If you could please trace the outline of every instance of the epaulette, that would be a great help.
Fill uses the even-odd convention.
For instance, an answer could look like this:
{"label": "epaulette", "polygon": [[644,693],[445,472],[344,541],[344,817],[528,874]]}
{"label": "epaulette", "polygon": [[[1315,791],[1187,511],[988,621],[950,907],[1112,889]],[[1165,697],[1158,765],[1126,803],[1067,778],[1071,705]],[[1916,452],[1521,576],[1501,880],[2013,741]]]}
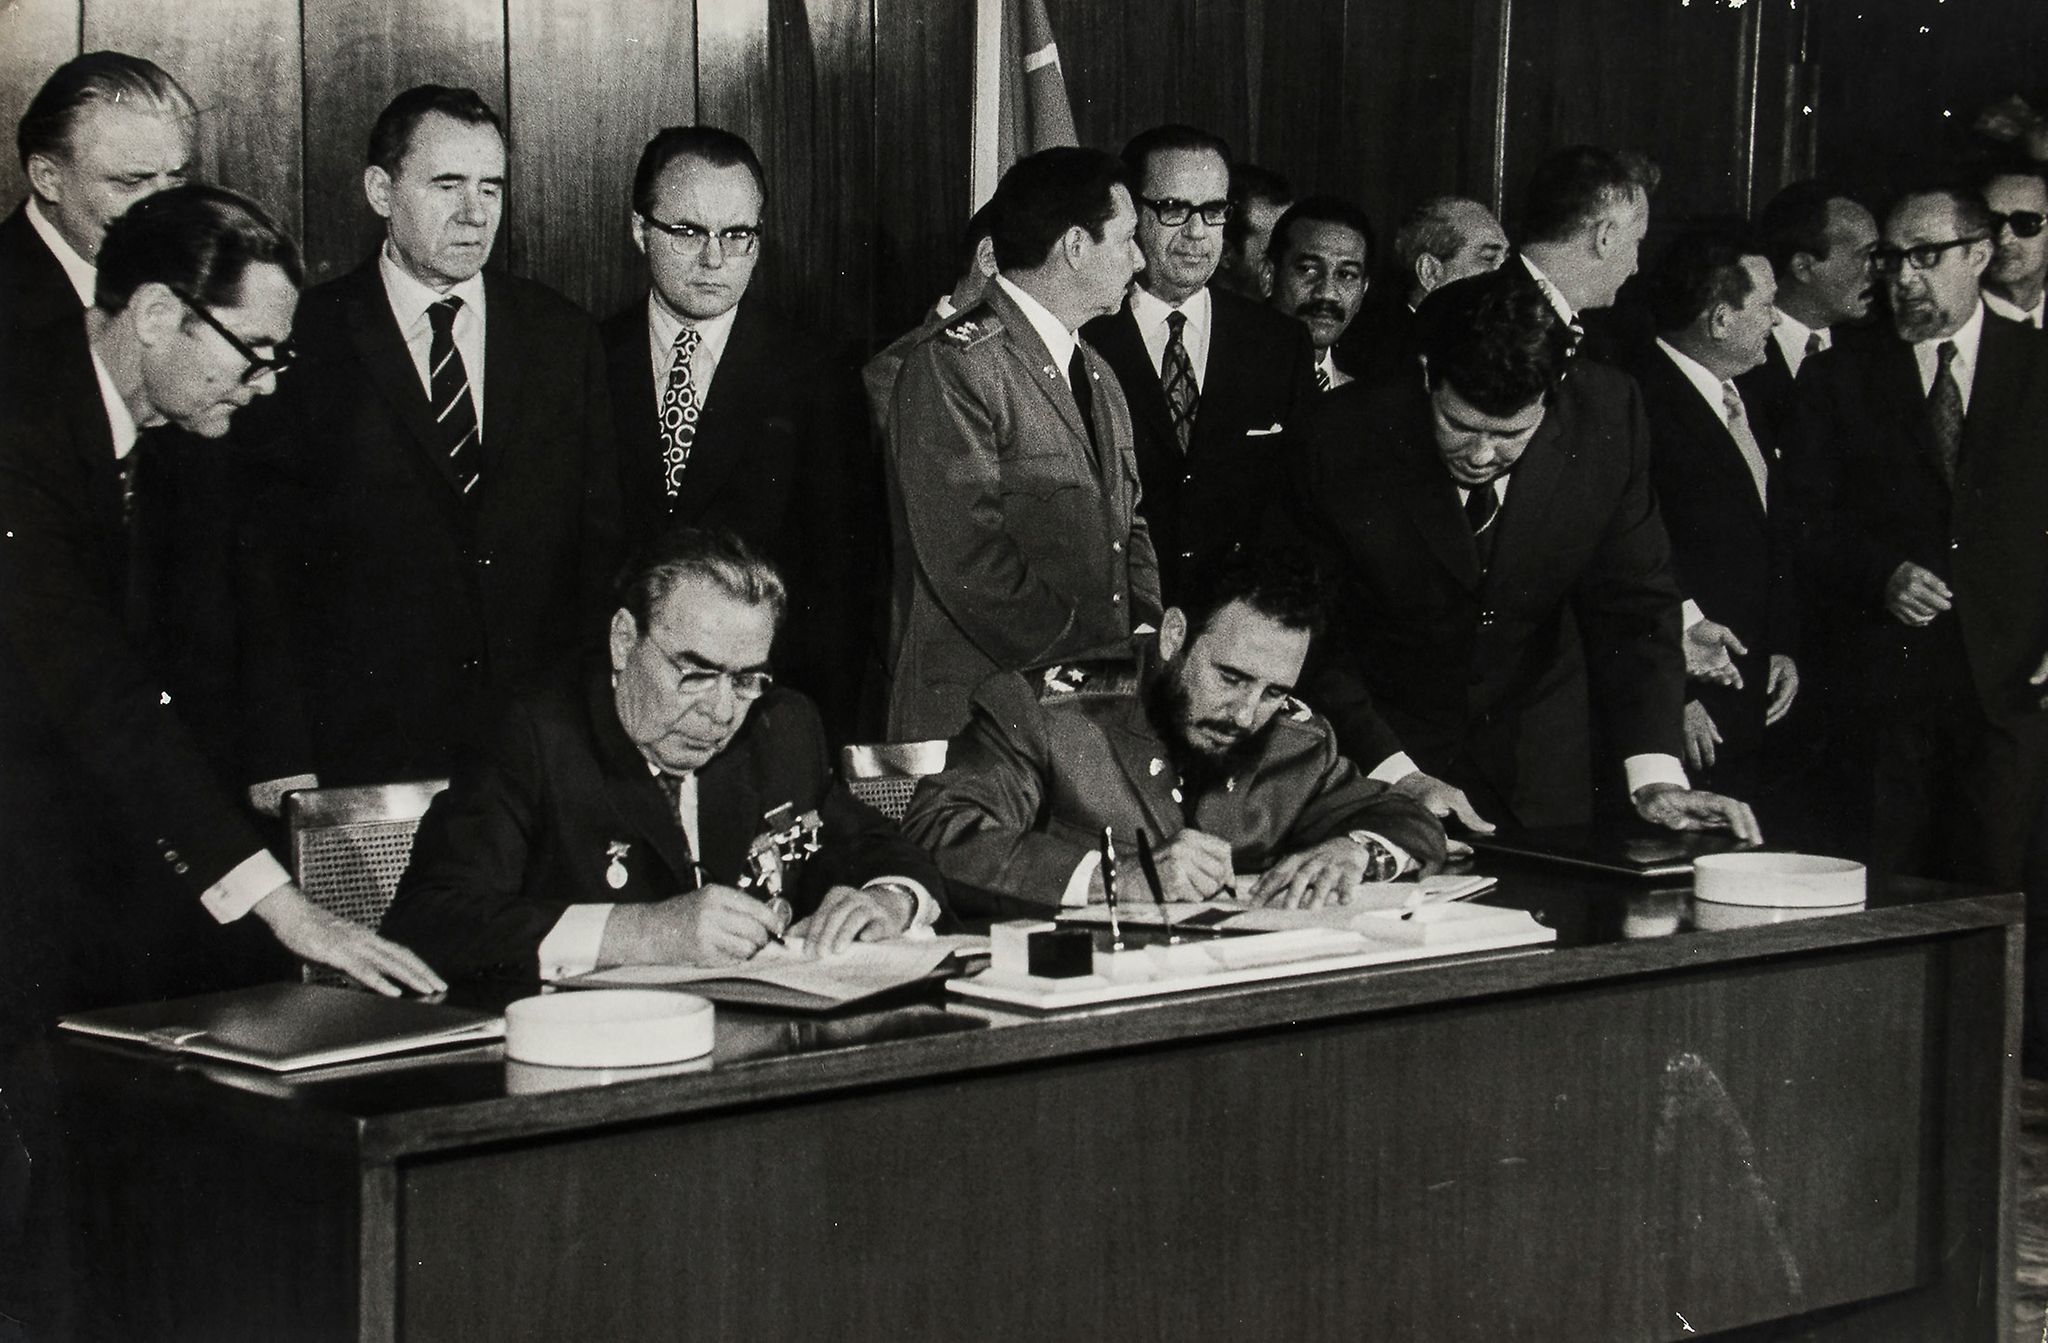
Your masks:
{"label": "epaulette", "polygon": [[1138,669],[1134,662],[1110,659],[1097,661],[1071,662],[1050,665],[1035,673],[1039,702],[1044,703],[1085,696],[1119,696],[1135,694],[1138,689]]}
{"label": "epaulette", "polygon": [[1305,702],[1293,695],[1287,695],[1275,715],[1275,720],[1305,725],[1313,723],[1316,719],[1316,714]]}
{"label": "epaulette", "polygon": [[965,347],[971,346],[998,334],[1002,329],[1002,322],[990,305],[984,302],[976,304],[946,322],[940,330],[940,336],[947,342]]}

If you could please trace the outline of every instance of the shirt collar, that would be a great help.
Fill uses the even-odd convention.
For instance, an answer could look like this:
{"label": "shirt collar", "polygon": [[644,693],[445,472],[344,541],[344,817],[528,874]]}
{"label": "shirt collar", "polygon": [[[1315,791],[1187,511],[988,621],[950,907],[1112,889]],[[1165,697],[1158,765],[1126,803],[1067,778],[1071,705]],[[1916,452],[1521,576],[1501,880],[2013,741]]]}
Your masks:
{"label": "shirt collar", "polygon": [[[699,353],[714,364],[719,361],[728,342],[735,323],[739,305],[737,304],[713,318],[687,322],[699,332]],[[648,305],[651,336],[656,344],[664,350],[671,348],[687,320],[668,309],[651,290]]]}
{"label": "shirt collar", "polygon": [[481,271],[444,292],[438,291],[418,280],[398,263],[388,240],[380,250],[379,267],[387,297],[402,332],[411,332],[425,320],[427,309],[444,298],[453,297],[460,298],[466,308],[481,317],[486,289]]}
{"label": "shirt collar", "polygon": [[134,447],[139,431],[136,421],[117,387],[110,371],[95,350],[91,357],[110,428],[115,458],[124,461]]}
{"label": "shirt collar", "polygon": [[1017,304],[1050,353],[1060,376],[1065,378],[1077,344],[1077,339],[1054,314],[1035,298],[999,272],[994,278],[1003,291]]}
{"label": "shirt collar", "polygon": [[96,282],[96,267],[79,255],[43,213],[36,198],[32,195],[27,200],[26,213],[32,227],[54,256],[84,307],[93,306]]}
{"label": "shirt collar", "polygon": [[1817,334],[1821,339],[1821,348],[1825,350],[1832,347],[1832,331],[1826,327],[1810,327],[1781,309],[1776,309],[1777,323],[1772,332],[1772,337],[1785,357],[1788,368],[1797,376],[1807,355],[1807,346],[1811,337]]}
{"label": "shirt collar", "polygon": [[1561,320],[1568,325],[1576,324],[1577,318],[1575,310],[1555,283],[1525,254],[1521,254],[1520,259],[1524,267],[1543,293]]}
{"label": "shirt collar", "polygon": [[1726,420],[1726,389],[1732,382],[1726,384],[1703,365],[1661,337],[1656,338],[1656,345],[1673,363],[1705,400],[1718,419]]}
{"label": "shirt collar", "polygon": [[2048,317],[2048,294],[2031,309],[2024,309],[1987,290],[1982,293],[1984,304],[1993,312],[2003,317],[2040,328],[2044,325],[2044,317]]}
{"label": "shirt collar", "polygon": [[1985,305],[1980,302],[1964,325],[1952,335],[1916,342],[1912,348],[1924,369],[1938,369],[1939,345],[1944,341],[1952,341],[1956,348],[1955,365],[1951,367],[1954,375],[1967,391],[1977,360],[1985,318]]}
{"label": "shirt collar", "polygon": [[1178,305],[1171,305],[1137,284],[1131,291],[1131,311],[1141,330],[1156,328],[1164,334],[1168,316],[1178,310],[1186,319],[1186,328],[1183,333],[1184,344],[1199,345],[1209,328],[1213,307],[1210,289],[1206,285]]}

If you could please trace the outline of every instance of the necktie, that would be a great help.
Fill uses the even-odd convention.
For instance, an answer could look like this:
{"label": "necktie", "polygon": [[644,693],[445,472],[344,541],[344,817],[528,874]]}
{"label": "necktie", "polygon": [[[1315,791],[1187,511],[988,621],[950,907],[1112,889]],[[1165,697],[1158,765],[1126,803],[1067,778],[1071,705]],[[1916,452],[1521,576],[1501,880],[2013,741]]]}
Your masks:
{"label": "necktie", "polygon": [[1169,339],[1163,354],[1161,369],[1162,382],[1176,439],[1183,455],[1189,450],[1199,397],[1191,360],[1183,343],[1184,313],[1175,311],[1168,314]]}
{"label": "necktie", "polygon": [[1943,340],[1938,347],[1938,365],[1927,400],[1938,466],[1945,483],[1953,486],[1962,435],[1964,409],[1961,390],[1951,368],[1958,351],[1953,341]]}
{"label": "necktie", "polygon": [[1826,343],[1819,330],[1810,331],[1805,347],[1803,358],[1808,360],[1826,349]]}
{"label": "necktie", "polygon": [[1314,369],[1314,377],[1318,391],[1327,392],[1332,389],[1332,380],[1328,370],[1319,360]]}
{"label": "necktie", "polygon": [[452,296],[433,303],[428,309],[431,331],[429,358],[430,370],[430,399],[457,485],[465,496],[473,494],[480,478],[480,441],[479,424],[471,391],[467,369],[453,341],[453,325],[463,300]]}
{"label": "necktie", "polygon": [[688,829],[682,824],[681,803],[683,779],[679,776],[661,772],[653,775],[666,800],[668,817],[683,835],[685,852],[691,853],[694,882],[692,886],[702,886],[701,872],[697,872],[693,852],[688,839]]}
{"label": "necktie", "polygon": [[1497,517],[1500,505],[1495,483],[1490,481],[1469,490],[1464,505],[1465,516],[1476,545],[1482,570],[1489,565],[1493,538],[1492,525]]}
{"label": "necktie", "polygon": [[1093,397],[1090,373],[1078,342],[1070,358],[1067,372],[1070,388],[1088,435],[1091,457],[1100,471],[1100,452],[1093,410]]}
{"label": "necktie", "polygon": [[687,324],[679,330],[672,348],[673,356],[667,385],[662,398],[661,416],[666,496],[672,502],[676,498],[697,430],[701,406],[692,371],[693,356],[701,340],[701,332]]}
{"label": "necktie", "polygon": [[1724,380],[1721,385],[1725,423],[1741,454],[1748,469],[1761,504],[1768,509],[1767,485],[1768,469],[1761,448],[1746,417],[1744,404],[1733,380]]}

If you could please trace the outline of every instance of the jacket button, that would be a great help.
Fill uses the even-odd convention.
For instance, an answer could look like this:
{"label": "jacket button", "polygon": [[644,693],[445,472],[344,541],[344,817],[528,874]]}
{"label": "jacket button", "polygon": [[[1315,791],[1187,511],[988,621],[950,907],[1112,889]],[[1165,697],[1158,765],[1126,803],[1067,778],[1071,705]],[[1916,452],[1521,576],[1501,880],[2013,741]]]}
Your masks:
{"label": "jacket button", "polygon": [[1190,550],[1185,550],[1180,553],[1180,558],[1184,560],[1191,560],[1193,557],[1193,552]]}
{"label": "jacket button", "polygon": [[1121,593],[1112,593],[1110,597],[1112,604],[1120,604],[1121,600]]}
{"label": "jacket button", "polygon": [[188,873],[189,869],[188,865],[183,862],[179,862],[174,865],[174,871],[179,875],[184,875]]}
{"label": "jacket button", "polygon": [[1113,541],[1112,548],[1113,553],[1122,553],[1123,547],[1121,541]]}
{"label": "jacket button", "polygon": [[164,856],[167,861],[175,862],[180,857],[176,850],[166,850]]}

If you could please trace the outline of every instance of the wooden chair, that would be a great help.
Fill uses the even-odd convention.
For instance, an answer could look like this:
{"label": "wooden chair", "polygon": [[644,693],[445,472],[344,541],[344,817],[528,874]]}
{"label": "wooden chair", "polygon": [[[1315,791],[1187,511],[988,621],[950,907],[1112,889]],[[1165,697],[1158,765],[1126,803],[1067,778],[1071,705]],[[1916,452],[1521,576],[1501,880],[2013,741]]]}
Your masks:
{"label": "wooden chair", "polygon": [[948,743],[945,739],[911,742],[848,745],[841,750],[840,775],[853,795],[895,821],[901,821],[919,778],[940,771],[945,767]]}

